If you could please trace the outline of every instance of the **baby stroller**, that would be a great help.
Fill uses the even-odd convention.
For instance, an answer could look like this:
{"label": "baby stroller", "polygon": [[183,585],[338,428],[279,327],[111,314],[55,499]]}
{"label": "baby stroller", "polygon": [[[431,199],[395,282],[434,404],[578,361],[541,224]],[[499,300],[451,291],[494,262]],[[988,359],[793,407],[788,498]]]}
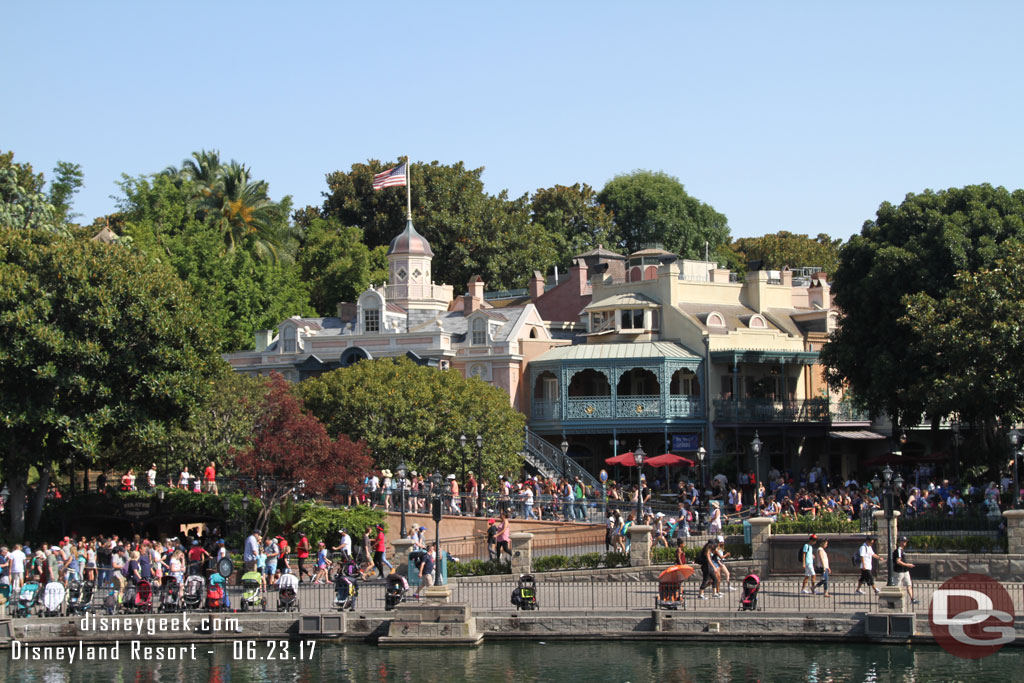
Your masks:
{"label": "baby stroller", "polygon": [[671,609],[678,609],[683,600],[683,582],[694,574],[695,568],[689,565],[673,565],[660,573],[658,581],[658,597],[655,605],[660,608]]}
{"label": "baby stroller", "polygon": [[195,575],[191,575],[186,578],[183,586],[183,604],[186,610],[197,610],[202,607],[205,589],[205,583],[202,577]]}
{"label": "baby stroller", "polygon": [[18,604],[14,614],[17,617],[26,617],[30,616],[32,610],[37,606],[41,587],[37,581],[28,581],[22,587],[18,596]]}
{"label": "baby stroller", "polygon": [[392,610],[405,599],[409,586],[408,582],[405,577],[398,574],[390,574],[387,579],[385,591],[385,610]]}
{"label": "baby stroller", "polygon": [[165,612],[177,612],[180,606],[180,585],[178,581],[174,576],[169,575],[165,577],[161,592],[160,607],[160,611]]}
{"label": "baby stroller", "polygon": [[84,614],[90,610],[94,592],[94,584],[90,581],[81,582],[74,580],[69,583],[67,593],[67,611],[71,614]]}
{"label": "baby stroller", "polygon": [[337,609],[354,611],[358,592],[358,586],[356,580],[345,575],[345,572],[339,572],[335,578],[335,594],[334,605]]}
{"label": "baby stroller", "polygon": [[223,611],[227,609],[228,605],[228,600],[223,578],[218,572],[209,577],[206,593],[206,609],[209,611]]}
{"label": "baby stroller", "polygon": [[58,581],[50,581],[45,587],[43,596],[44,616],[50,617],[59,616],[63,616],[66,596],[66,590],[63,584]]}
{"label": "baby stroller", "polygon": [[743,591],[740,604],[740,610],[745,611],[757,610],[757,598],[760,585],[760,581],[758,576],[754,574],[750,574],[744,578],[742,583]]}
{"label": "baby stroller", "polygon": [[516,587],[513,591],[511,600],[512,604],[516,606],[517,610],[532,610],[539,609],[539,605],[536,597],[536,582],[534,576],[530,574],[525,574],[520,576]]}
{"label": "baby stroller", "polygon": [[258,572],[252,571],[243,574],[241,578],[242,589],[241,606],[242,611],[248,611],[251,609],[261,609],[265,607],[265,599],[263,598],[261,576]]}
{"label": "baby stroller", "polygon": [[298,588],[299,584],[298,579],[294,574],[283,574],[278,581],[278,600],[277,611],[297,611],[299,607]]}
{"label": "baby stroller", "polygon": [[122,601],[122,606],[135,612],[142,613],[147,613],[152,611],[153,592],[151,583],[148,580],[142,579],[137,582],[132,595],[131,600],[129,600],[129,592],[130,588],[126,590],[125,595]]}

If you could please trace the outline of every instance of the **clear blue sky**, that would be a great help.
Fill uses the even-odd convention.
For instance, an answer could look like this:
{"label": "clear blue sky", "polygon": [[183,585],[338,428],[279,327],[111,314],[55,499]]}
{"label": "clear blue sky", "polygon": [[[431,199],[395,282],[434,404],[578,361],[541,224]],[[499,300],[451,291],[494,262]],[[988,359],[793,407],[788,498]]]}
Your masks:
{"label": "clear blue sky", "polygon": [[270,182],[271,196],[293,195],[296,205],[320,204],[325,174],[370,158],[391,159],[407,153],[415,160],[484,166],[487,191],[516,195],[557,184],[587,183],[599,189],[614,175],[639,168],[662,170],[681,179],[689,192],[727,215],[735,238],[783,230],[848,238],[886,200],[899,202],[906,193],[983,182],[1018,188],[1024,186],[1021,128],[1022,2],[889,2],[624,2],[464,3],[98,2],[6,3],[0,61],[5,97],[0,112],[0,147],[48,174],[58,159],[82,164],[86,185],[74,203],[84,222],[113,210],[119,176],[154,173],[202,148],[219,149]]}

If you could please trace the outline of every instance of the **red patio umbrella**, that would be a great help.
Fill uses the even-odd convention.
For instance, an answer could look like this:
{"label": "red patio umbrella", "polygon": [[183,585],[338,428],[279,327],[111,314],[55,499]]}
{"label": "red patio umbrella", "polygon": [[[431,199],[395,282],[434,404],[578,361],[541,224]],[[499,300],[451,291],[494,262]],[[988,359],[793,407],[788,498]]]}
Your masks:
{"label": "red patio umbrella", "polygon": [[636,466],[633,452],[630,451],[605,459],[606,464],[611,465],[622,465],[628,467]]}
{"label": "red patio umbrella", "polygon": [[643,464],[656,468],[658,467],[679,465],[684,463],[692,467],[695,463],[691,459],[671,453],[665,453],[645,460]]}

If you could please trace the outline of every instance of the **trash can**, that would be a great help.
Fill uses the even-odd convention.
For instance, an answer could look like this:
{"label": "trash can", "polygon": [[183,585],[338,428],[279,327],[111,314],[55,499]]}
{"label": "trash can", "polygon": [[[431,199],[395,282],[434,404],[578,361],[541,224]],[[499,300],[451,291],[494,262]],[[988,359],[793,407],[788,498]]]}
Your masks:
{"label": "trash can", "polygon": [[[414,563],[411,557],[407,567],[407,578],[410,586],[420,586],[419,568]],[[441,585],[446,585],[448,581],[448,567],[447,567],[449,555],[446,551],[442,551],[441,556],[440,568],[441,572]]]}
{"label": "trash can", "polygon": [[749,520],[744,520],[742,524],[743,530],[744,543],[748,545],[752,544],[752,526]]}

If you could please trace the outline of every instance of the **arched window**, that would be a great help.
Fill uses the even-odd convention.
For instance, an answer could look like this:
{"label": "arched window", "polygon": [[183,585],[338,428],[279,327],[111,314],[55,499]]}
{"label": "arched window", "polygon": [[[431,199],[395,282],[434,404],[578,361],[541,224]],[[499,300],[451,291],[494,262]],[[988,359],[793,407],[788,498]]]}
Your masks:
{"label": "arched window", "polygon": [[758,315],[752,315],[749,321],[749,327],[752,329],[764,329],[768,328],[766,320],[762,316]]}
{"label": "arched window", "polygon": [[724,327],[725,325],[724,317],[720,313],[716,312],[713,312],[707,315],[706,325],[709,327]]}
{"label": "arched window", "polygon": [[622,375],[618,383],[617,392],[619,396],[654,396],[660,394],[660,387],[656,375],[652,372],[648,370],[640,368],[634,368]]}
{"label": "arched window", "polygon": [[487,374],[485,366],[481,364],[476,364],[471,367],[470,372],[470,376],[478,378],[483,380],[486,379],[486,374]]}
{"label": "arched window", "polygon": [[476,318],[472,323],[472,328],[471,345],[484,345],[487,343],[486,332],[486,321],[482,318]]}
{"label": "arched window", "polygon": [[611,395],[610,385],[606,376],[604,373],[591,369],[586,369],[577,373],[572,378],[568,390],[569,397],[598,397]]}
{"label": "arched window", "polygon": [[695,396],[700,396],[700,386],[697,377],[693,371],[687,368],[683,368],[673,373],[670,384],[670,395]]}
{"label": "arched window", "polygon": [[380,309],[374,308],[363,308],[363,315],[364,333],[377,333],[381,331],[381,324]]}
{"label": "arched window", "polygon": [[295,353],[297,349],[296,347],[297,333],[296,329],[291,326],[287,326],[283,331],[282,351],[285,353]]}

